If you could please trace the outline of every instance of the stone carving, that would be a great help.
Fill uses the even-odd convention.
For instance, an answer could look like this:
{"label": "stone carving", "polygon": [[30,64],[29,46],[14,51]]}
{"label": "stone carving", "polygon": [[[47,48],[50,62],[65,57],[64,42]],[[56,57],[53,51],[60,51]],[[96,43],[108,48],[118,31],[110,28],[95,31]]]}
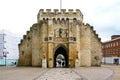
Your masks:
{"label": "stone carving", "polygon": [[59,37],[62,37],[63,29],[60,28],[59,31]]}
{"label": "stone carving", "polygon": [[62,37],[68,37],[68,30],[67,29],[63,29],[62,32]]}
{"label": "stone carving", "polygon": [[55,37],[59,37],[59,29],[56,29],[55,32]]}
{"label": "stone carving", "polygon": [[68,30],[66,29],[58,28],[60,29],[56,29],[55,32],[55,37],[59,37],[63,38],[64,37],[68,37]]}

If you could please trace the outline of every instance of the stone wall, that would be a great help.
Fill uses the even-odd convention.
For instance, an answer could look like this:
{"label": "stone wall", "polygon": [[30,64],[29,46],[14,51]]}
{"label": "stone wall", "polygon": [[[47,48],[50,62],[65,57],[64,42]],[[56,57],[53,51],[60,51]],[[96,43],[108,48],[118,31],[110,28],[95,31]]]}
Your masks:
{"label": "stone wall", "polygon": [[77,9],[75,13],[71,8],[67,13],[65,9],[60,10],[62,11],[60,13],[56,8],[53,12],[49,9],[46,10],[46,13],[42,8],[39,12],[37,17],[38,21],[37,23],[33,24],[29,31],[27,31],[26,35],[23,36],[23,40],[22,38],[20,45],[19,43],[19,60],[18,65],[25,66],[37,66],[46,68],[47,67],[54,67],[54,58],[55,52],[59,47],[63,47],[66,51],[66,55],[68,56],[68,67],[73,67],[78,66],[76,67],[83,66],[100,66],[101,64],[101,59],[102,55],[101,44],[100,39],[99,39],[97,34],[96,33],[93,29],[93,27],[88,24],[84,24],[83,21],[83,16],[80,10]]}

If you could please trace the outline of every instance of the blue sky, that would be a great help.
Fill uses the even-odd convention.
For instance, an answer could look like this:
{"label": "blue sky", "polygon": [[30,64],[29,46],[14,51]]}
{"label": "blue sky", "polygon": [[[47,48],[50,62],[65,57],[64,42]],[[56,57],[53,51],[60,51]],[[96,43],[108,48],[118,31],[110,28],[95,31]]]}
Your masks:
{"label": "blue sky", "polygon": [[[88,23],[93,26],[94,26],[94,28],[99,35],[100,39],[101,37],[102,41],[105,41],[110,40],[111,35],[119,35],[120,33],[119,22],[120,24],[120,0],[62,0],[62,8],[65,9],[80,9],[82,12],[84,16],[84,23]],[[0,0],[0,30],[4,29],[16,34],[21,35],[23,35],[27,32],[26,31],[30,29],[30,26],[32,26],[32,24],[37,22],[37,14],[40,8],[41,9],[59,9],[60,7],[60,0]]]}

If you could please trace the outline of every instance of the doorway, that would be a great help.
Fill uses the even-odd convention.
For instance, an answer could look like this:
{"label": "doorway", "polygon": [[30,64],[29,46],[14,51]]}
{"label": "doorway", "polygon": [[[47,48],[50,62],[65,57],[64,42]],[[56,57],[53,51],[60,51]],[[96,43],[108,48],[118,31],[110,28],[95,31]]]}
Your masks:
{"label": "doorway", "polygon": [[54,67],[65,68],[63,67],[68,67],[68,57],[66,49],[62,48],[64,47],[60,47],[56,49],[54,56]]}

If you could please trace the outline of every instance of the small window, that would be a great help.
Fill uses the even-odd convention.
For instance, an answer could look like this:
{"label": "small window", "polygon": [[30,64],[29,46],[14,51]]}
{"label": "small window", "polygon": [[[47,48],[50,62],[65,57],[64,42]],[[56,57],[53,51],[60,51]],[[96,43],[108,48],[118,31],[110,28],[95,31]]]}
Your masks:
{"label": "small window", "polygon": [[67,21],[69,21],[69,18],[66,18]]}
{"label": "small window", "polygon": [[116,46],[118,46],[118,42],[116,42]]}
{"label": "small window", "polygon": [[73,41],[76,41],[76,39],[77,38],[73,37]]}
{"label": "small window", "polygon": [[48,40],[47,36],[44,40],[47,41],[48,41]]}
{"label": "small window", "polygon": [[28,37],[28,42],[30,39],[30,37]]}
{"label": "small window", "polygon": [[76,19],[77,18],[73,18],[74,22]]}
{"label": "small window", "polygon": [[45,20],[45,18],[42,19]]}
{"label": "small window", "polygon": [[24,55],[24,51],[22,51],[22,55]]}
{"label": "small window", "polygon": [[113,43],[113,47],[115,47],[115,43]]}
{"label": "small window", "polygon": [[52,40],[52,37],[49,37],[49,40]]}

